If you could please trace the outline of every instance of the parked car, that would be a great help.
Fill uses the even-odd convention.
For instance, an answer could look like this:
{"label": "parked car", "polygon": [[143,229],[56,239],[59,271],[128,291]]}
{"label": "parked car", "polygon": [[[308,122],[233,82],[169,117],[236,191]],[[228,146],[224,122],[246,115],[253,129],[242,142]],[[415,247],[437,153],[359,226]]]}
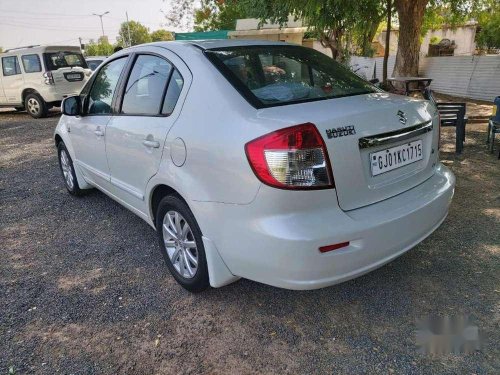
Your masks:
{"label": "parked car", "polygon": [[45,117],[49,109],[55,106],[60,106],[62,99],[79,93],[91,74],[84,59],[79,47],[67,46],[32,46],[8,50],[0,55],[0,64],[2,72],[0,76],[0,107],[13,107],[20,111],[25,109],[32,117],[37,118]]}
{"label": "parked car", "polygon": [[430,235],[445,219],[454,192],[455,178],[449,169],[439,162],[439,122],[437,110],[431,102],[385,93],[326,56],[313,50],[284,43],[226,40],[218,41],[163,42],[136,46],[116,53],[100,66],[80,94],[63,100],[63,113],[55,132],[55,140],[66,187],[70,194],[81,195],[85,189],[96,187],[142,218],[157,231],[162,254],[173,277],[189,291],[200,291],[209,286],[220,287],[241,277],[283,288],[310,289],[328,286],[362,275],[398,257]]}
{"label": "parked car", "polygon": [[85,59],[89,68],[93,71],[95,71],[100,64],[107,59],[107,56],[88,56],[90,57],[86,57]]}

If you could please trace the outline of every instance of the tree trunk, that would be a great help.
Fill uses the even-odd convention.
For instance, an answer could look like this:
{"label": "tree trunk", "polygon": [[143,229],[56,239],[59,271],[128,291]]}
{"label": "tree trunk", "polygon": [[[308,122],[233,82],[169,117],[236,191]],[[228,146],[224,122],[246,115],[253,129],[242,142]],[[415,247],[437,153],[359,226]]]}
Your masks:
{"label": "tree trunk", "polygon": [[387,24],[385,41],[385,45],[383,65],[383,83],[384,87],[387,86],[388,66],[388,61],[390,49],[390,38],[391,30],[392,8],[392,0],[387,0]]}
{"label": "tree trunk", "polygon": [[420,43],[420,35],[426,6],[429,0],[395,0],[394,4],[398,13],[400,26],[399,31],[398,49],[396,58],[396,62],[394,72],[394,76],[418,76],[418,70]]}

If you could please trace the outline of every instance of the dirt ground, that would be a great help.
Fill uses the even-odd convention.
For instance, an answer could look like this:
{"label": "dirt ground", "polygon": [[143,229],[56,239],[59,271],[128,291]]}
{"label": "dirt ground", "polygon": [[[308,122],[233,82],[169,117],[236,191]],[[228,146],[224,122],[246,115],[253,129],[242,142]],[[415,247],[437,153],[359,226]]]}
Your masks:
{"label": "dirt ground", "polygon": [[[469,125],[463,155],[455,156],[453,128],[443,129],[442,161],[457,175],[457,188],[448,218],[436,232],[408,253],[389,264],[360,278],[321,290],[297,292],[279,289],[245,280],[197,295],[190,294],[176,284],[163,263],[153,228],[97,190],[78,200],[66,193],[58,167],[52,136],[59,115],[41,120],[33,120],[25,114],[2,111],[0,118],[0,374],[60,374],[281,373],[500,374],[500,161],[485,148],[485,123]],[[455,316],[467,314],[480,329],[482,348],[470,354],[431,356],[419,354],[415,338],[416,319],[432,314]]]}

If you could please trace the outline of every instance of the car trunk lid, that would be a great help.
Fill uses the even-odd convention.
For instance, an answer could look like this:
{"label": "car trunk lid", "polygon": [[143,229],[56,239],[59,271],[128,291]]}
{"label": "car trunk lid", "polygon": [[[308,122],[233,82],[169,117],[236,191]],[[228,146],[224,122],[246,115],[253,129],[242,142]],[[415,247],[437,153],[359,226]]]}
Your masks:
{"label": "car trunk lid", "polygon": [[[308,122],[315,124],[325,141],[333,172],[339,205],[344,210],[351,210],[380,201],[401,193],[421,183],[432,175],[437,153],[437,132],[432,131],[437,122],[437,115],[429,102],[383,93],[362,95],[290,105],[272,107],[259,110],[259,117],[271,119],[290,125]],[[407,149],[405,156],[409,157],[410,148],[414,148],[411,152],[420,153],[419,158],[411,158],[408,164],[393,162],[401,166],[394,168],[389,166],[380,171],[376,166],[372,169],[371,164],[379,156],[384,157],[382,164],[388,164],[385,158],[385,153],[391,153],[396,158],[401,156],[402,149]]]}

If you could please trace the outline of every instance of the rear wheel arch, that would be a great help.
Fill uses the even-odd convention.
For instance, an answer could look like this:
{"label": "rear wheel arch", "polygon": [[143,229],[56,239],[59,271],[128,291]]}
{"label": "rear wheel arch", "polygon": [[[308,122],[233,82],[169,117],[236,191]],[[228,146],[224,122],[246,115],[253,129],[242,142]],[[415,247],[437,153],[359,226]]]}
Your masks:
{"label": "rear wheel arch", "polygon": [[56,147],[58,147],[61,142],[63,142],[63,141],[62,137],[58,134],[56,134],[54,138]]}
{"label": "rear wheel arch", "polygon": [[189,205],[186,200],[182,196],[182,195],[173,188],[165,184],[159,184],[152,189],[150,196],[150,216],[156,229],[156,214],[160,203],[162,199],[166,196],[175,196],[181,200],[189,207]]}
{"label": "rear wheel arch", "polygon": [[[25,88],[22,92],[22,101],[24,104],[26,97],[30,94],[36,94],[40,96],[41,98],[41,96],[37,90],[30,88]],[[42,98],[43,100],[43,97]]]}

